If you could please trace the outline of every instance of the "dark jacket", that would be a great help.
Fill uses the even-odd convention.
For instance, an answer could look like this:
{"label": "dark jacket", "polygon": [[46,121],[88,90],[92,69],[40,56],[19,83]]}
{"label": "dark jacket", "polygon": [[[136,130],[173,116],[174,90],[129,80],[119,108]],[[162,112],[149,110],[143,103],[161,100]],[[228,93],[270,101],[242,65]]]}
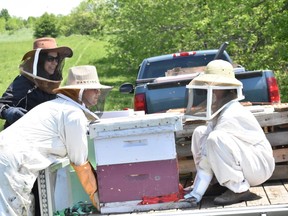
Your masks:
{"label": "dark jacket", "polygon": [[[17,107],[21,107],[27,110],[28,111],[32,109],[34,107],[46,101],[56,98],[56,94],[50,94],[43,91],[36,87],[35,84],[24,76],[19,74],[9,86],[0,99],[0,108],[5,105]],[[6,120],[4,127],[5,128],[9,126],[8,122]],[[1,114],[0,112],[0,117],[3,118]]]}

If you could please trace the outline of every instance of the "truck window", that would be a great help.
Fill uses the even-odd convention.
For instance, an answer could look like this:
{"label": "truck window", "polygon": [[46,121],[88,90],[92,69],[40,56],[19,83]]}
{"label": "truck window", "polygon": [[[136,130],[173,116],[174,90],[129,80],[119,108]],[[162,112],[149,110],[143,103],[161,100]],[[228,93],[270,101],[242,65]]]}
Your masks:
{"label": "truck window", "polygon": [[[186,68],[191,67],[195,67],[206,66],[209,62],[213,60],[216,54],[212,54],[214,55],[196,56],[178,57],[165,60],[152,62],[148,62],[145,66],[145,72],[142,72],[143,78],[142,76],[143,79],[150,78],[164,77],[165,76],[165,72],[174,68],[179,67]],[[222,54],[221,59],[226,60],[227,60]]]}

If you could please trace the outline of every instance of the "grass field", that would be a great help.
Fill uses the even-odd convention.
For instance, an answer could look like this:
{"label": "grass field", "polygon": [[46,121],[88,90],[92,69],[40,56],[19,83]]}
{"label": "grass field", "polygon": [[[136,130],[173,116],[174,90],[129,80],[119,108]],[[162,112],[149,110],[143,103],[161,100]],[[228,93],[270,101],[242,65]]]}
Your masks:
{"label": "grass field", "polygon": [[[96,66],[99,78],[102,84],[109,85],[114,87],[106,100],[105,106],[105,110],[109,111],[116,110],[121,110],[125,108],[131,108],[132,95],[124,95],[119,93],[119,86],[123,83],[130,79],[125,72],[116,70],[114,66],[110,62],[105,50],[105,45],[108,44],[104,41],[100,41],[90,37],[77,35],[66,37],[61,37],[56,39],[59,46],[69,46],[73,51],[73,57],[66,60],[63,72],[63,79],[62,86],[66,81],[68,70],[71,66],[82,65],[92,65]],[[4,92],[8,86],[19,73],[18,67],[24,54],[32,49],[33,40],[31,30],[26,29],[11,35],[0,34],[0,95]],[[0,121],[0,125],[2,125],[4,121]]]}

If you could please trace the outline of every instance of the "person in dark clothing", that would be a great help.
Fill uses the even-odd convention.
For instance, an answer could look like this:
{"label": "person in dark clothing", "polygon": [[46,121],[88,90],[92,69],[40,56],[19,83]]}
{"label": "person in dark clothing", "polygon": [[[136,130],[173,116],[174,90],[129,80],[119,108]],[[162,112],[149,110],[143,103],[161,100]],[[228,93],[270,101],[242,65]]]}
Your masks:
{"label": "person in dark clothing", "polygon": [[0,118],[5,119],[4,129],[15,122],[27,112],[39,104],[55,98],[57,96],[51,91],[55,88],[59,87],[62,79],[62,71],[64,64],[64,59],[67,57],[72,57],[73,53],[69,47],[57,47],[56,40],[53,38],[39,38],[34,41],[33,49],[25,54],[22,59],[22,63],[19,68],[20,69],[20,73],[8,87],[0,99]]}
{"label": "person in dark clothing", "polygon": [[[22,59],[22,62],[19,67],[20,71],[20,75],[18,75],[8,87],[0,99],[0,118],[6,120],[4,124],[4,130],[37,105],[56,98],[56,94],[52,93],[54,89],[60,86],[62,79],[62,71],[65,58],[72,57],[73,53],[69,47],[58,47],[54,38],[43,37],[35,40],[33,44],[33,49],[25,54]],[[37,181],[36,181],[32,190],[35,200],[35,215],[40,215],[40,210]]]}

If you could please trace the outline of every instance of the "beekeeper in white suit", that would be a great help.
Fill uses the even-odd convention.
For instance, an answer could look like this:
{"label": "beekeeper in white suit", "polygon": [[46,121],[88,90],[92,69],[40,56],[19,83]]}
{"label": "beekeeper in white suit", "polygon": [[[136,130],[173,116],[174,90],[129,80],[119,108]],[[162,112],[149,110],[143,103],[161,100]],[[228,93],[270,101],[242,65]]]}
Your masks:
{"label": "beekeeper in white suit", "polygon": [[249,191],[249,187],[258,185],[264,182],[271,177],[275,167],[275,163],[271,146],[258,122],[252,113],[243,107],[238,101],[244,98],[242,92],[242,83],[235,78],[233,67],[229,62],[222,60],[213,60],[207,65],[205,73],[200,75],[190,82],[187,87],[189,90],[189,99],[186,114],[186,118],[207,120],[207,126],[200,126],[195,129],[192,136],[192,143],[191,148],[197,171],[195,179],[192,187],[192,191],[184,196],[186,201],[196,204],[200,202],[214,175],[219,183],[219,184],[228,188],[224,193],[213,200],[216,205],[227,205],[253,199],[252,193]]}
{"label": "beekeeper in white suit", "polygon": [[111,87],[100,84],[97,73],[96,67],[87,65],[89,66],[78,66],[70,68],[68,78],[67,85],[54,90],[57,95],[56,99],[40,104],[34,108],[12,125],[0,133],[0,180],[1,184],[0,191],[0,216],[19,216],[34,215],[33,204],[33,198],[31,191],[33,184],[38,176],[39,171],[46,168],[58,159],[68,156],[69,159],[76,172],[83,187],[89,196],[94,206],[99,208],[97,193],[97,180],[94,174],[94,170],[88,159],[87,132],[89,120],[96,120],[97,116],[87,108],[89,108],[97,104],[97,100],[111,90]]}

